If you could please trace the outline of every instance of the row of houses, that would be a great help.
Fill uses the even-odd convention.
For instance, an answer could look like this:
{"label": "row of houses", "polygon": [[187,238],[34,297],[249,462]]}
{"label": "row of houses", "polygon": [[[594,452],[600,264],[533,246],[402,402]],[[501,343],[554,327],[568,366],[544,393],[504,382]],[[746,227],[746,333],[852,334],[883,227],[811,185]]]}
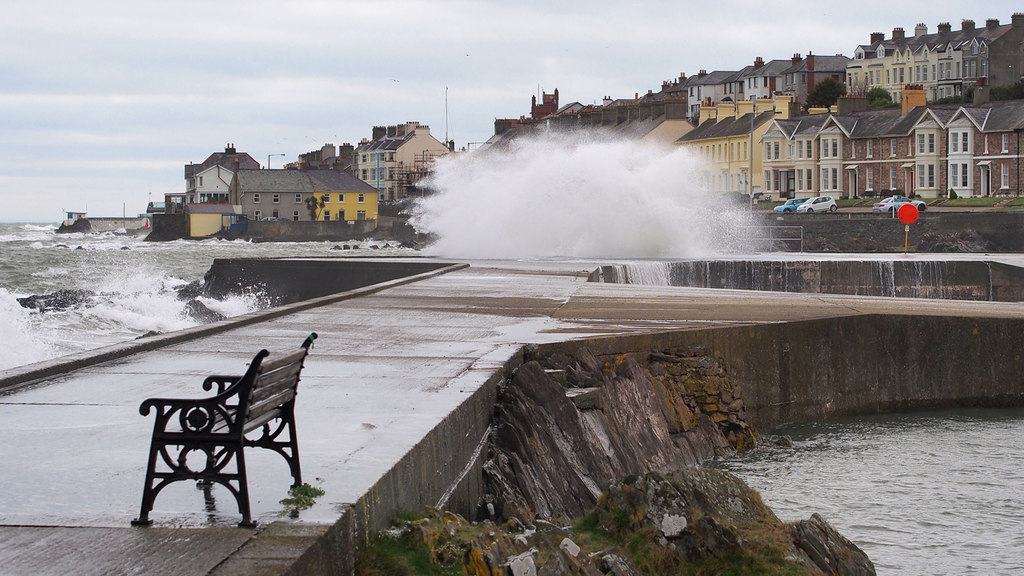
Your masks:
{"label": "row of houses", "polygon": [[864,97],[852,96],[841,99],[838,106],[814,114],[794,114],[793,100],[782,95],[768,101],[728,103],[704,107],[700,125],[675,142],[706,160],[703,185],[710,191],[754,195],[759,192],[782,198],[827,194],[845,198],[878,196],[893,193],[914,194],[925,198],[1021,195],[1021,137],[1024,130],[1024,101],[1016,100],[969,105],[925,105],[925,90],[919,86],[906,86],[901,109],[866,110]]}

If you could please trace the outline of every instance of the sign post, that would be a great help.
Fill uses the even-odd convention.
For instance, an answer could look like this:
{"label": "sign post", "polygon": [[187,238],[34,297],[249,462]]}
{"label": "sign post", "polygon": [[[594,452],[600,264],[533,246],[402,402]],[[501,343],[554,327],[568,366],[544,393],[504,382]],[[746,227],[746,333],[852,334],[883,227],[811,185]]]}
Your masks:
{"label": "sign post", "polygon": [[916,222],[919,216],[919,211],[916,206],[910,203],[905,203],[898,210],[897,215],[900,221],[905,224],[905,254],[908,252],[910,224]]}

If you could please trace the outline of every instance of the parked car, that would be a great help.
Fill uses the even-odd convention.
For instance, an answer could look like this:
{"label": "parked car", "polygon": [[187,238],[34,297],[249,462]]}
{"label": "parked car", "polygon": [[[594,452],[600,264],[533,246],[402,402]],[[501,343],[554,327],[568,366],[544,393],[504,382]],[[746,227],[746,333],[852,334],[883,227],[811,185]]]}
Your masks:
{"label": "parked car", "polygon": [[910,203],[916,207],[919,211],[923,211],[927,209],[927,204],[919,200],[915,200],[899,195],[895,195],[883,199],[872,205],[872,212],[892,212],[897,211],[904,204]]}
{"label": "parked car", "polygon": [[819,196],[810,199],[796,207],[798,213],[829,212],[834,212],[837,210],[837,206],[832,196]]}
{"label": "parked car", "polygon": [[795,212],[798,206],[808,200],[808,197],[796,197],[788,200],[781,205],[775,207],[774,211],[781,213],[790,213]]}

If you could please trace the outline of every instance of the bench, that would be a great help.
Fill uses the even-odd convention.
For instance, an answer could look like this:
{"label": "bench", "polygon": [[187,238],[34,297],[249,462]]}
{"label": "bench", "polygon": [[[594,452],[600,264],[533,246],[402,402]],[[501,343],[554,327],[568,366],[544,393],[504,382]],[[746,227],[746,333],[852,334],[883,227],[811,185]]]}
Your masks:
{"label": "bench", "polygon": [[[272,354],[265,349],[258,352],[243,376],[208,376],[201,386],[207,391],[217,388],[214,396],[198,399],[149,398],[138,409],[143,416],[156,411],[140,514],[131,524],[137,526],[150,526],[149,514],[160,491],[176,481],[194,480],[205,486],[217,483],[227,488],[235,497],[242,520],[238,526],[255,527],[251,516],[244,455],[244,447],[258,447],[272,450],[282,455],[290,467],[294,487],[302,485],[294,413],[294,403],[300,374],[306,355],[317,335],[312,332],[296,350]],[[251,439],[245,436],[256,430],[262,430],[257,438]]]}

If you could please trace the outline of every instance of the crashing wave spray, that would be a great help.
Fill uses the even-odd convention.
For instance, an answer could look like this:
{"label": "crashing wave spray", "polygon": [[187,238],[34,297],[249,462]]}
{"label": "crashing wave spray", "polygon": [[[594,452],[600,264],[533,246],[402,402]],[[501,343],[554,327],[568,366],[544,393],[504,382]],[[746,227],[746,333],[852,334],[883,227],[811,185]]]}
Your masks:
{"label": "crashing wave spray", "polygon": [[418,231],[431,233],[438,239],[426,252],[439,256],[473,258],[542,258],[546,257],[619,258],[681,258],[704,257],[728,251],[753,249],[740,229],[749,223],[749,214],[725,198],[708,193],[700,183],[703,164],[684,149],[670,145],[635,142],[593,142],[580,135],[564,134],[514,140],[508,151],[459,154],[440,159],[428,184],[437,193],[421,200],[413,210],[412,222]]}

